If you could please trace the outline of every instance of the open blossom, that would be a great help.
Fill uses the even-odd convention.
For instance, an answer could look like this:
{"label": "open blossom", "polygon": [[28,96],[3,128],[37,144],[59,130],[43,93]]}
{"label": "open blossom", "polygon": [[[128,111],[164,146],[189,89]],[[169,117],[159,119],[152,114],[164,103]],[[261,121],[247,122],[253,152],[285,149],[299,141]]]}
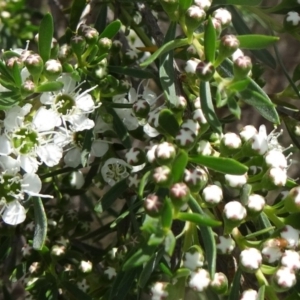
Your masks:
{"label": "open blossom", "polygon": [[97,106],[95,104],[89,92],[95,88],[88,89],[81,93],[81,89],[77,87],[77,92],[75,92],[76,88],[76,81],[68,74],[63,74],[56,80],[63,83],[64,85],[63,89],[59,92],[53,92],[43,93],[40,99],[41,103],[47,106],[60,117],[60,122],[57,123],[56,126],[60,126],[61,122],[65,128],[67,122],[71,124],[70,128],[74,131],[81,131],[93,128],[95,124],[94,125],[94,121],[88,118],[88,114],[94,111]]}

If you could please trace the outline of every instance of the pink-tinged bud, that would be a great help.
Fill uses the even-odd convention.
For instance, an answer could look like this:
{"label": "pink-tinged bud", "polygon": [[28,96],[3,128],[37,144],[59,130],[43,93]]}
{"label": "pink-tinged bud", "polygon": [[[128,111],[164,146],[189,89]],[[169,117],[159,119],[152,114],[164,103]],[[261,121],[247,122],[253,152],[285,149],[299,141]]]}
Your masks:
{"label": "pink-tinged bud", "polygon": [[296,282],[297,282],[295,273],[293,271],[286,267],[280,267],[276,272],[273,277],[272,279],[273,287],[279,292],[287,291],[288,290],[296,284]]}
{"label": "pink-tinged bud", "polygon": [[84,36],[87,43],[90,44],[94,44],[98,39],[99,35],[98,31],[94,28],[90,28],[86,30],[83,34],[83,36]]}
{"label": "pink-tinged bud", "polygon": [[220,41],[218,57],[217,58],[217,62],[220,63],[226,58],[233,54],[238,48],[240,44],[239,40],[233,35],[226,35],[222,37]]}
{"label": "pink-tinged bud", "polygon": [[172,144],[168,142],[164,142],[162,143],[157,145],[155,152],[156,162],[161,165],[166,164],[171,164],[174,159],[176,154],[176,150],[173,144]]}
{"label": "pink-tinged bud", "polygon": [[50,80],[54,80],[58,78],[61,74],[62,72],[62,67],[61,63],[57,60],[53,59],[49,59],[51,60],[46,61],[44,68],[44,73],[46,77]]}
{"label": "pink-tinged bud", "polygon": [[185,149],[191,149],[193,146],[195,142],[196,137],[194,133],[190,129],[186,128],[181,128],[178,134],[176,135],[175,140],[175,141],[178,146],[179,147]]}
{"label": "pink-tinged bud", "polygon": [[35,84],[30,80],[27,80],[22,84],[21,89],[22,95],[26,96],[25,97],[33,93],[34,93],[35,88]]}
{"label": "pink-tinged bud", "polygon": [[7,58],[6,65],[7,67],[11,69],[12,69],[15,63],[20,67],[18,68],[22,68],[23,64],[22,60],[19,57],[15,56],[16,57],[12,57],[8,59]]}
{"label": "pink-tinged bud", "polygon": [[248,126],[243,127],[242,132],[241,130],[240,135],[241,137],[244,142],[250,140],[255,134],[259,134],[258,133],[255,127],[251,125],[246,125]]}
{"label": "pink-tinged bud", "polygon": [[36,54],[30,54],[26,59],[24,62],[24,64],[28,70],[29,72],[35,79],[39,77],[43,70],[44,66],[44,64],[42,59],[40,55]]}
{"label": "pink-tinged bud", "polygon": [[203,140],[201,140],[201,141],[197,143],[197,147],[196,149],[197,153],[203,155],[208,156],[212,155],[214,151],[209,141]]}
{"label": "pink-tinged bud", "polygon": [[215,10],[212,15],[215,19],[219,20],[223,28],[227,27],[231,22],[232,18],[230,12],[227,10],[223,8],[218,8],[220,9]]}
{"label": "pink-tinged bud", "polygon": [[203,81],[209,81],[213,76],[215,72],[215,69],[213,65],[209,62],[200,61],[197,66],[196,69],[196,74],[199,79]]}
{"label": "pink-tinged bud", "polygon": [[246,211],[245,207],[243,207],[241,203],[237,201],[229,201],[225,206],[223,212],[224,226],[225,224],[224,232],[227,234],[231,233],[232,230],[243,222],[247,215],[247,211]]}
{"label": "pink-tinged bud", "polygon": [[188,187],[185,183],[181,182],[180,183],[176,183],[170,187],[170,197],[175,207],[179,209],[181,208],[183,204],[184,204],[188,201],[190,196],[190,192]]}
{"label": "pink-tinged bud", "polygon": [[262,255],[264,261],[271,264],[277,262],[281,258],[283,253],[281,248],[280,241],[277,239],[270,239],[265,242],[261,251]]}
{"label": "pink-tinged bud", "polygon": [[223,156],[227,155],[231,155],[235,153],[240,149],[242,145],[242,141],[240,137],[236,134],[231,132],[227,132],[229,133],[224,134],[221,140],[220,149],[220,151]]}
{"label": "pink-tinged bud", "polygon": [[206,11],[210,8],[211,4],[212,1],[210,0],[194,0],[194,4],[198,6],[202,9]]}
{"label": "pink-tinged bud", "polygon": [[163,209],[164,204],[163,199],[156,194],[149,194],[145,199],[143,203],[144,208],[147,214],[151,216],[152,217],[156,217],[160,216]]}
{"label": "pink-tinged bud", "polygon": [[171,170],[169,167],[164,165],[165,166],[156,167],[153,171],[152,177],[154,182],[159,186],[168,187],[172,180],[172,177]]}
{"label": "pink-tinged bud", "polygon": [[252,194],[250,195],[249,196],[248,201],[246,205],[247,213],[248,216],[252,216],[253,217],[259,215],[262,211],[265,205],[265,198],[258,194]]}
{"label": "pink-tinged bud", "polygon": [[76,35],[71,38],[71,46],[73,51],[79,59],[81,56],[85,50],[86,46],[86,42],[84,38],[82,36]]}
{"label": "pink-tinged bud", "polygon": [[249,289],[247,290],[246,290],[243,292],[241,297],[240,300],[257,300],[257,295],[258,295],[257,291],[253,290],[254,289]]}
{"label": "pink-tinged bud", "polygon": [[233,64],[234,78],[239,80],[243,79],[248,76],[252,68],[252,65],[251,58],[247,56],[241,56],[234,60]]}
{"label": "pink-tinged bud", "polygon": [[270,149],[265,155],[265,161],[267,166],[273,168],[280,168],[285,169],[288,167],[287,160],[284,154],[279,150],[275,149]]}
{"label": "pink-tinged bud", "polygon": [[234,175],[226,174],[225,176],[225,180],[227,184],[228,185],[233,188],[240,188],[247,183],[247,173],[243,175]]}
{"label": "pink-tinged bud", "polygon": [[265,190],[271,190],[277,187],[285,186],[285,185],[287,181],[287,173],[285,169],[279,168],[270,168],[264,175],[262,179],[262,184]]}
{"label": "pink-tinged bud", "polygon": [[295,272],[299,270],[300,268],[300,257],[299,253],[294,250],[285,250],[285,251],[282,256],[281,261],[281,265],[290,269],[290,270]]}
{"label": "pink-tinged bud", "polygon": [[102,38],[100,38],[98,42],[99,50],[103,52],[107,52],[111,49],[112,45],[112,40],[106,37]]}
{"label": "pink-tinged bud", "polygon": [[300,186],[298,186],[291,189],[288,194],[284,199],[284,203],[285,207],[288,211],[292,213],[296,212],[300,212]]}
{"label": "pink-tinged bud", "polygon": [[201,168],[197,166],[197,167],[189,169],[185,169],[184,174],[184,181],[193,193],[194,192],[199,192],[207,184],[208,180],[208,176],[204,169]]}
{"label": "pink-tinged bud", "polygon": [[181,124],[181,128],[185,128],[190,130],[195,134],[193,135],[198,136],[200,130],[200,126],[198,122],[193,120],[194,119],[189,119],[185,121]]}
{"label": "pink-tinged bud", "polygon": [[200,108],[196,108],[198,109],[194,110],[193,115],[193,120],[197,121],[200,125],[203,124],[207,124],[207,121],[203,113],[203,110]]}
{"label": "pink-tinged bud", "polygon": [[185,23],[189,32],[192,32],[199,27],[206,17],[206,15],[205,11],[198,6],[197,5],[193,5],[189,7],[185,14]]}
{"label": "pink-tinged bud", "polygon": [[210,206],[214,206],[221,202],[223,199],[223,192],[221,188],[217,185],[208,185],[203,189],[202,194],[203,201]]}
{"label": "pink-tinged bud", "polygon": [[253,273],[257,271],[260,267],[262,263],[262,256],[260,251],[255,248],[250,248],[243,250],[240,255],[240,263],[242,270],[248,273]]}
{"label": "pink-tinged bud", "polygon": [[168,295],[167,289],[168,283],[164,282],[155,282],[151,288],[151,294],[152,298],[150,299],[164,299],[169,296]]}
{"label": "pink-tinged bud", "polygon": [[214,292],[215,292],[220,295],[224,294],[227,292],[228,288],[228,280],[225,274],[220,272],[214,274],[214,277],[210,284],[210,286]]}
{"label": "pink-tinged bud", "polygon": [[160,4],[161,4],[164,10],[168,15],[171,20],[173,21],[177,20],[179,13],[179,1],[177,0],[160,0]]}

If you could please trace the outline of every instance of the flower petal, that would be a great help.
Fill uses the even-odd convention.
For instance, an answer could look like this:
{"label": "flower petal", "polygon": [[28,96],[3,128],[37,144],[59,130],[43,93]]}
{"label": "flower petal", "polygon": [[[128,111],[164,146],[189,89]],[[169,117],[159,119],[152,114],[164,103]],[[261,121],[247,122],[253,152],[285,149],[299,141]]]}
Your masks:
{"label": "flower petal", "polygon": [[24,207],[20,204],[18,200],[16,200],[7,204],[3,214],[2,213],[2,218],[4,222],[10,225],[17,225],[23,222],[25,222],[24,221],[26,217],[26,212]]}

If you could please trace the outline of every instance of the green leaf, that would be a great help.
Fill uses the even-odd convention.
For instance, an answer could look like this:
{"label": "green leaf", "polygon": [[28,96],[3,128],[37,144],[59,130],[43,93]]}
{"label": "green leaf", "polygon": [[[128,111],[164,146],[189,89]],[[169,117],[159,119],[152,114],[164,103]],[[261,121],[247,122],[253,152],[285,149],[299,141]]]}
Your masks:
{"label": "green leaf", "polygon": [[108,113],[112,115],[113,119],[113,126],[117,135],[121,141],[124,146],[128,149],[131,148],[131,142],[130,137],[127,130],[126,126],[125,126],[123,121],[121,120],[119,116],[112,107],[108,106],[107,105],[106,109]]}
{"label": "green leaf", "polygon": [[171,257],[173,255],[176,244],[176,239],[172,231],[173,230],[168,230],[168,232],[165,238],[165,245],[164,249],[167,254]]}
{"label": "green leaf", "polygon": [[207,120],[209,124],[216,133],[222,134],[222,129],[221,124],[218,118],[215,113],[211,95],[210,85],[209,82],[200,81],[200,97],[201,105],[204,115]]}
{"label": "green leaf", "polygon": [[295,146],[299,149],[300,149],[300,138],[299,136],[295,134],[295,130],[296,126],[299,126],[299,122],[288,116],[281,116],[284,122],[288,132]]}
{"label": "green leaf", "polygon": [[206,167],[220,173],[235,175],[242,175],[246,173],[248,169],[247,166],[246,166],[235,160],[230,158],[218,157],[209,156],[197,155],[190,155],[189,157],[189,161]]}
{"label": "green leaf", "polygon": [[215,59],[216,45],[216,31],[212,22],[212,20],[210,16],[208,19],[207,25],[205,26],[204,37],[204,46],[205,60],[209,62],[214,63]]}
{"label": "green leaf", "polygon": [[241,276],[242,273],[240,268],[238,268],[234,276],[233,283],[232,281],[232,285],[228,298],[228,300],[234,300],[239,299],[240,284]]}
{"label": "green leaf", "polygon": [[113,73],[125,75],[136,78],[144,79],[155,78],[157,77],[151,71],[138,69],[120,66],[108,66],[107,69],[109,73]]}
{"label": "green leaf", "polygon": [[95,211],[104,211],[108,209],[114,202],[128,187],[126,178],[118,182],[107,191],[100,200],[100,201],[95,207]]}
{"label": "green leaf", "polygon": [[160,126],[165,132],[174,137],[175,137],[179,130],[179,125],[172,111],[168,109],[164,109],[160,111],[159,114],[158,122]]}
{"label": "green leaf", "polygon": [[43,83],[37,87],[35,91],[38,93],[47,92],[57,91],[61,90],[64,86],[64,84],[62,82],[58,81],[49,81],[45,83]]}
{"label": "green leaf", "polygon": [[193,1],[194,0],[179,0],[179,5],[180,9],[184,12],[190,7]]}
{"label": "green leaf", "polygon": [[34,208],[34,212],[35,226],[33,242],[33,248],[36,250],[40,250],[43,248],[47,235],[47,219],[44,208],[43,203],[40,197],[33,197],[32,199]]}
{"label": "green leaf", "polygon": [[92,298],[80,289],[76,286],[78,285],[71,283],[73,282],[67,281],[62,281],[61,283],[62,285],[72,297],[74,299],[91,300],[92,300]]}
{"label": "green leaf", "polygon": [[198,225],[203,226],[210,226],[215,227],[213,226],[218,226],[222,225],[222,222],[212,219],[208,217],[203,216],[196,213],[188,213],[180,212],[176,215],[176,219],[178,219],[182,221],[187,221],[192,222]]}
{"label": "green leaf", "polygon": [[159,263],[164,253],[164,249],[162,248],[160,248],[157,252],[153,253],[152,257],[150,259],[143,268],[143,270],[140,275],[138,282],[139,287],[143,288],[141,289],[145,288],[151,275],[154,271]]}
{"label": "green leaf", "polygon": [[241,0],[213,0],[212,5],[232,5],[249,6],[256,6],[260,4],[262,0],[253,0],[249,1]]}
{"label": "green leaf", "polygon": [[280,14],[286,14],[290,11],[297,11],[298,8],[299,10],[299,5],[296,1],[290,0],[285,0],[281,1],[277,5],[269,7],[263,10],[269,14],[275,13]]}
{"label": "green leaf", "polygon": [[300,213],[293,213],[291,214],[290,214],[286,217],[284,219],[284,224],[289,225],[295,228],[296,229],[300,230],[300,223],[299,221],[300,217]]}
{"label": "green leaf", "polygon": [[22,84],[22,79],[20,70],[18,65],[17,62],[14,62],[13,69],[12,68],[12,73],[16,87],[20,88]]}
{"label": "green leaf", "polygon": [[39,53],[45,63],[50,57],[51,49],[51,46],[53,35],[54,30],[53,25],[53,20],[51,14],[47,13],[44,17],[41,23],[39,28],[38,45]]}
{"label": "green leaf", "polygon": [[173,208],[171,200],[167,197],[166,196],[164,203],[163,212],[162,210],[161,219],[162,225],[164,229],[170,229],[173,221]]}
{"label": "green leaf", "polygon": [[242,80],[236,81],[231,82],[227,87],[226,85],[226,90],[227,88],[230,92],[231,93],[236,94],[234,93],[239,92],[245,90],[248,86],[251,80],[248,76],[247,78]]}
{"label": "green leaf", "polygon": [[[236,9],[235,7],[231,6],[229,9],[232,15],[232,23],[236,31],[239,35],[250,35],[253,33],[252,32],[246,24],[244,20],[240,15]],[[258,59],[268,66],[273,69],[276,69],[276,61],[269,51],[265,49],[260,49],[262,50],[251,50],[252,54]],[[247,6],[249,2],[248,0],[247,4]]]}
{"label": "green leaf", "polygon": [[232,94],[231,96],[229,96],[227,100],[227,104],[228,108],[233,115],[238,119],[240,119],[241,115],[241,109],[238,103],[238,102]]}
{"label": "green leaf", "polygon": [[111,39],[118,33],[120,29],[122,24],[121,23],[119,20],[114,20],[116,21],[111,22],[103,31],[100,35],[99,38],[103,38],[105,37]]}
{"label": "green leaf", "polygon": [[124,299],[128,298],[126,297],[137,277],[141,271],[140,267],[139,269],[135,268],[136,269],[132,269],[125,272],[118,272],[116,279],[115,279],[110,291],[109,300],[117,300]]}
{"label": "green leaf", "polygon": [[77,27],[79,23],[80,18],[85,7],[87,3],[86,0],[73,0],[73,1],[70,14],[69,26],[72,31],[75,32]]}
{"label": "green leaf", "polygon": [[[174,58],[174,54],[172,50],[170,50],[170,51],[161,55],[160,59],[159,72],[160,82],[165,95],[169,103],[174,104],[176,107],[177,105],[179,100],[176,91],[175,81]],[[164,43],[166,43],[174,40],[177,26],[177,22],[171,22],[169,28],[165,37]]]}
{"label": "green leaf", "polygon": [[147,245],[144,245],[135,251],[132,256],[128,259],[127,259],[122,268],[123,272],[124,271],[140,266],[145,263],[148,262],[155,251],[156,249],[156,247],[150,246],[146,244]]}
{"label": "green leaf", "polygon": [[99,13],[95,22],[94,28],[101,34],[105,28],[106,27],[107,13],[108,9],[107,8],[107,3],[106,5],[105,3],[100,6]]}
{"label": "green leaf", "polygon": [[20,95],[14,91],[10,91],[8,92],[0,92],[0,109],[7,109],[11,107],[17,103],[20,99]]}
{"label": "green leaf", "polygon": [[[206,254],[206,258],[208,265],[208,270],[212,279],[214,276],[216,268],[216,261],[217,253],[216,244],[214,236],[214,233],[211,227],[205,226],[199,226],[202,239],[204,243],[205,252]],[[190,209],[191,207],[192,212],[197,213],[203,216],[207,216],[202,209],[195,198],[191,195],[188,204],[189,202]]]}
{"label": "green leaf", "polygon": [[142,178],[139,185],[138,194],[141,200],[143,197],[144,189],[147,183],[148,183],[148,179],[151,173],[151,171],[149,171],[145,173]]}
{"label": "green leaf", "polygon": [[278,41],[279,41],[280,38],[275,36],[270,36],[254,34],[250,34],[252,35],[240,35],[236,36],[240,43],[240,45],[239,47],[243,49],[263,49],[273,44]]}
{"label": "green leaf", "polygon": [[13,82],[14,80],[13,75],[12,77],[11,71],[10,73],[6,66],[2,60],[0,60],[0,74],[4,77],[5,77],[6,80]]}
{"label": "green leaf", "polygon": [[141,67],[145,67],[152,63],[156,59],[162,55],[174,49],[188,45],[188,39],[186,38],[182,39],[171,40],[163,45],[155,52],[142,63],[140,65]]}
{"label": "green leaf", "polygon": [[187,152],[181,149],[180,149],[172,165],[173,165],[172,170],[172,175],[174,182],[179,182],[181,181],[184,174],[185,169],[188,162],[188,156]]}

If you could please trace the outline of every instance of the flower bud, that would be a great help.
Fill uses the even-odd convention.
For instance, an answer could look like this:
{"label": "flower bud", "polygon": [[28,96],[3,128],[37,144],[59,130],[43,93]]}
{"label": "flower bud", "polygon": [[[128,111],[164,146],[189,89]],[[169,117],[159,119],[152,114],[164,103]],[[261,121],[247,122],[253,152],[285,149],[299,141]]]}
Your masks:
{"label": "flower bud", "polygon": [[185,169],[184,174],[184,181],[191,191],[195,193],[198,192],[205,187],[208,181],[208,176],[204,169],[201,168],[197,166],[195,168],[187,169]]}
{"label": "flower bud", "polygon": [[172,110],[174,110],[174,112],[181,112],[185,110],[187,106],[187,101],[184,97],[180,95],[179,97],[178,95],[178,101],[175,102],[177,103],[172,103],[171,106]]}
{"label": "flower bud", "polygon": [[243,174],[245,175],[234,175],[226,174],[225,176],[225,180],[227,184],[228,185],[233,188],[240,188],[245,184],[247,183],[247,173]]}
{"label": "flower bud", "polygon": [[248,201],[246,205],[247,213],[248,216],[254,217],[260,214],[263,209],[265,205],[265,200],[261,195],[257,194],[252,194],[250,195],[249,196]]}
{"label": "flower bud", "polygon": [[227,27],[231,22],[232,18],[230,12],[227,10],[223,8],[218,8],[220,9],[215,10],[212,15],[215,19],[219,20],[223,28]]}
{"label": "flower bud", "polygon": [[200,62],[199,62],[196,68],[196,74],[200,80],[205,81],[209,81],[213,76],[215,72],[215,68],[214,67],[210,62],[206,62],[202,61]]}
{"label": "flower bud", "polygon": [[285,239],[287,242],[286,248],[294,248],[298,246],[299,240],[299,231],[291,226],[289,225],[285,225],[280,232],[281,238]]}
{"label": "flower bud", "polygon": [[284,201],[285,208],[286,208],[288,212],[292,213],[296,212],[300,212],[300,186],[298,186],[291,189],[288,194],[284,199],[283,201]]}
{"label": "flower bud", "polygon": [[199,269],[194,272],[193,271],[190,278],[188,281],[188,286],[197,292],[201,292],[205,290],[209,287],[211,281],[210,278],[208,271],[204,269]]}
{"label": "flower bud", "polygon": [[26,97],[31,94],[34,93],[35,88],[35,84],[31,80],[27,80],[22,84],[21,88],[21,92],[24,97]]}
{"label": "flower bud", "polygon": [[277,262],[282,256],[281,243],[279,239],[269,239],[264,243],[261,251],[264,262],[265,261],[270,264]]}
{"label": "flower bud", "polygon": [[150,216],[152,217],[156,217],[160,216],[163,209],[164,205],[163,199],[156,194],[149,194],[145,199],[143,203],[144,208],[146,213]]}
{"label": "flower bud", "polygon": [[98,42],[98,44],[100,52],[104,52],[104,53],[109,51],[111,49],[112,45],[112,40],[106,37],[102,38],[100,38]]}
{"label": "flower bud", "polygon": [[176,21],[177,20],[179,11],[178,12],[179,6],[179,1],[177,0],[160,0],[160,3],[164,10],[168,15],[172,21]]}
{"label": "flower bud", "polygon": [[176,135],[175,140],[175,141],[178,146],[179,147],[185,149],[191,149],[194,145],[196,137],[195,135],[190,129],[186,128],[181,128],[178,134]]}
{"label": "flower bud", "polygon": [[280,267],[276,272],[272,278],[272,284],[276,291],[281,292],[286,291],[290,289],[296,284],[296,276],[294,272],[287,267]]}
{"label": "flower bud", "polygon": [[242,221],[246,218],[247,214],[247,212],[240,202],[236,201],[229,201],[225,206],[223,212],[223,217],[225,225],[224,232],[227,234],[231,232],[233,228],[234,228],[240,225]]}
{"label": "flower bud", "polygon": [[79,270],[84,273],[88,273],[92,271],[92,267],[93,267],[92,263],[89,261],[81,261],[79,266]]}
{"label": "flower bud", "polygon": [[258,292],[252,289],[248,289],[243,292],[241,297],[240,300],[257,300],[258,293],[256,293]]}
{"label": "flower bud", "polygon": [[211,4],[212,1],[210,0],[194,0],[195,5],[199,6],[202,9],[206,11],[210,8]]}
{"label": "flower bud", "polygon": [[244,78],[248,76],[252,68],[252,65],[251,58],[247,56],[241,56],[234,60],[233,65],[234,78],[238,80],[244,79]]}
{"label": "flower bud", "polygon": [[214,151],[209,141],[205,140],[202,140],[197,143],[197,147],[196,149],[197,153],[203,155],[208,156],[212,155]]}
{"label": "flower bud", "polygon": [[151,288],[151,292],[152,298],[150,299],[163,299],[169,296],[168,295],[167,289],[168,283],[164,282],[156,282]]}
{"label": "flower bud", "polygon": [[285,169],[288,167],[287,162],[287,160],[283,153],[279,150],[275,149],[270,149],[265,155],[265,161],[267,166],[273,168],[280,168]]}
{"label": "flower bud", "polygon": [[299,270],[300,268],[300,257],[299,253],[294,250],[285,250],[285,251],[282,256],[281,261],[281,265],[290,269],[290,270],[295,272]]}
{"label": "flower bud", "polygon": [[44,68],[44,64],[42,59],[40,55],[36,54],[30,54],[26,59],[24,62],[24,64],[34,79],[35,83],[37,81]]}
{"label": "flower bud", "polygon": [[219,203],[223,200],[223,192],[221,188],[217,185],[208,185],[203,189],[202,194],[203,201],[210,207],[216,206]]}
{"label": "flower bud", "polygon": [[94,44],[98,39],[99,35],[98,31],[94,28],[90,27],[91,28],[86,29],[83,34],[84,37],[88,45],[89,44]]}
{"label": "flower bud", "polygon": [[157,145],[155,152],[156,162],[161,165],[166,164],[171,164],[174,159],[176,154],[176,150],[173,144],[172,144],[168,142],[164,142],[162,143]]}
{"label": "flower bud", "polygon": [[231,132],[227,132],[229,133],[224,134],[221,140],[220,149],[220,153],[224,156],[230,155],[234,154],[241,148],[242,142],[240,138],[237,134]]}
{"label": "flower bud", "polygon": [[61,75],[62,71],[62,66],[60,62],[58,60],[51,59],[47,61],[46,62],[44,68],[44,74],[47,78],[47,79],[51,80],[55,80],[56,79]]}
{"label": "flower bud", "polygon": [[287,179],[287,174],[285,169],[279,168],[270,168],[264,175],[262,179],[262,184],[263,188],[267,190],[271,190],[277,187],[285,186]]}
{"label": "flower bud", "polygon": [[260,267],[262,263],[262,256],[260,251],[255,248],[250,248],[243,250],[240,254],[240,263],[242,270],[248,273],[253,273],[257,271]]}
{"label": "flower bud", "polygon": [[21,59],[19,57],[15,56],[16,57],[10,57],[8,60],[7,58],[6,65],[9,69],[12,69],[15,63],[17,64],[19,68],[22,68],[23,67],[23,63]]}
{"label": "flower bud", "polygon": [[205,19],[206,18],[206,14],[205,11],[198,6],[196,5],[191,5],[187,10],[185,14],[185,23],[188,31],[192,33],[193,32],[198,28]]}
{"label": "flower bud", "polygon": [[219,46],[219,50],[217,60],[218,65],[220,63],[226,58],[233,54],[238,48],[240,44],[239,40],[237,39],[235,35],[226,35],[221,38]]}
{"label": "flower bud", "polygon": [[148,115],[150,110],[150,106],[148,102],[147,101],[143,99],[140,99],[133,103],[132,109],[135,115],[138,117],[142,118],[146,118]]}
{"label": "flower bud", "polygon": [[158,185],[160,186],[167,187],[169,186],[172,180],[172,178],[171,169],[167,166],[163,165],[165,166],[160,166],[155,168],[153,171],[152,177],[154,182]]}
{"label": "flower bud", "polygon": [[175,208],[180,209],[182,206],[184,204],[188,201],[190,196],[190,192],[188,187],[185,183],[181,182],[180,183],[176,183],[170,187],[170,197],[173,203]]}
{"label": "flower bud", "polygon": [[197,59],[191,59],[187,60],[187,61],[184,69],[186,73],[190,74],[194,74],[196,73],[196,69],[199,62],[199,60]]}
{"label": "flower bud", "polygon": [[73,51],[80,60],[81,56],[85,50],[86,44],[86,43],[85,39],[81,36],[77,35],[78,36],[73,36],[71,39],[71,46]]}
{"label": "flower bud", "polygon": [[227,292],[228,288],[228,280],[225,274],[220,272],[214,274],[214,277],[210,284],[210,286],[214,292],[218,294],[219,295],[224,294]]}

